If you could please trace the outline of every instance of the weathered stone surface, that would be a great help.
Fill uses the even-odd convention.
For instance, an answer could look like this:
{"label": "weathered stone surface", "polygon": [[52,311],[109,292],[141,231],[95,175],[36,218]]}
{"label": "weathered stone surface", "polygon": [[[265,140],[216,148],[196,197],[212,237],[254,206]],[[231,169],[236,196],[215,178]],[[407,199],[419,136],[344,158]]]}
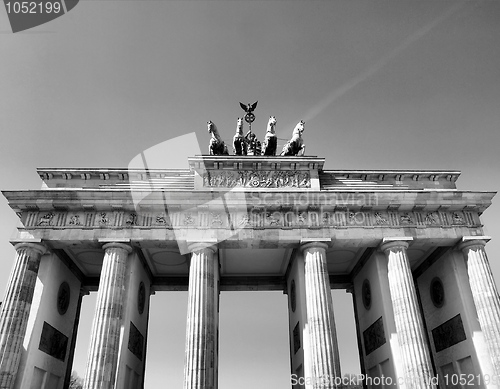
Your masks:
{"label": "weathered stone surface", "polygon": [[40,262],[41,255],[47,250],[42,244],[28,243],[21,243],[16,246],[17,256],[8,284],[6,294],[1,307],[0,322],[0,389],[9,389],[13,387],[21,357],[21,349],[25,334]]}
{"label": "weathered stone surface", "polygon": [[217,389],[218,367],[218,260],[214,256],[215,248],[204,245],[198,246],[189,246],[192,251],[189,279],[189,292],[186,337],[184,380],[184,389]]}
{"label": "weathered stone surface", "polygon": [[92,329],[91,339],[84,384],[84,389],[114,389],[120,345],[120,336],[124,299],[126,265],[128,254],[133,250],[130,246],[120,243],[108,243],[103,246],[105,253],[101,274],[96,307]]}
{"label": "weathered stone surface", "polygon": [[406,239],[386,238],[381,246],[381,250],[385,252],[388,260],[388,279],[399,346],[403,364],[406,388],[413,389],[422,389],[437,388],[431,381],[433,372],[428,345],[426,339],[414,284],[406,250],[409,245]]}
{"label": "weathered stone surface", "polygon": [[[341,377],[339,354],[336,333],[332,300],[329,282],[326,260],[326,244],[319,242],[309,242],[300,246],[304,253],[305,265],[305,284],[307,320],[309,333],[309,341],[311,349],[311,367],[313,388],[335,388],[334,377]],[[321,381],[326,378],[326,382]]]}
{"label": "weathered stone surface", "polygon": [[483,332],[496,376],[500,377],[500,300],[498,292],[484,247],[489,237],[464,237],[463,241],[459,246],[463,253],[467,262],[467,266],[469,281],[481,328]]}

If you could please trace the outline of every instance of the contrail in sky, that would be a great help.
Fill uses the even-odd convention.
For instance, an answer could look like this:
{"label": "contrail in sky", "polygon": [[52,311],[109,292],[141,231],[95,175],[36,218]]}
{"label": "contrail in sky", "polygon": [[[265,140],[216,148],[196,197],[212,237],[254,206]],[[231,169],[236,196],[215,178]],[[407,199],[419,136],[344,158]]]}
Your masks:
{"label": "contrail in sky", "polygon": [[331,94],[329,95],[308,111],[306,113],[303,120],[308,121],[314,118],[330,105],[337,99],[377,72],[401,52],[420,39],[435,27],[453,14],[463,6],[467,1],[468,0],[456,3],[440,16],[408,37],[399,45],[384,57],[377,61],[370,67],[341,86],[333,90]]}

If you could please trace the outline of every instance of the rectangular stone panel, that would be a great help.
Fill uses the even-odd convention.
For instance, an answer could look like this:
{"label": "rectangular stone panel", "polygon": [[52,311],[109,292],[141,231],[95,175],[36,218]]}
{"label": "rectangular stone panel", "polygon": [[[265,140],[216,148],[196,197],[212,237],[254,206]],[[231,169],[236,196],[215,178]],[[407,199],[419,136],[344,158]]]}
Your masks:
{"label": "rectangular stone panel", "polygon": [[141,333],[131,321],[130,324],[130,328],[129,335],[128,348],[139,360],[143,360],[144,337]]}
{"label": "rectangular stone panel", "polygon": [[39,346],[39,350],[59,360],[64,361],[65,359],[68,342],[68,337],[56,329],[46,322],[44,322],[41,336]]}
{"label": "rectangular stone panel", "polygon": [[363,332],[363,336],[365,349],[365,355],[368,355],[386,343],[385,333],[383,323],[382,316]]}
{"label": "rectangular stone panel", "polygon": [[432,330],[432,335],[436,351],[439,352],[456,344],[462,341],[466,340],[466,336],[463,324],[461,318],[460,313],[454,317],[443,323],[437,327]]}
{"label": "rectangular stone panel", "polygon": [[440,377],[441,387],[444,387],[446,389],[463,389],[458,385],[457,378],[461,377],[457,374],[452,362],[447,364],[440,367],[441,374]]}

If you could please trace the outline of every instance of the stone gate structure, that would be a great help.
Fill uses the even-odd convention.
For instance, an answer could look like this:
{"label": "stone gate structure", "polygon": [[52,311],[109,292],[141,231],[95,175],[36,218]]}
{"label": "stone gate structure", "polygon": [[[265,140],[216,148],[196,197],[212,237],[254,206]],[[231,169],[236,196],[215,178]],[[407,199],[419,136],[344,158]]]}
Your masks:
{"label": "stone gate structure", "polygon": [[[71,370],[82,299],[90,290],[98,293],[84,385],[85,389],[143,388],[148,332],[149,295],[157,291],[188,290],[184,389],[217,388],[218,364],[218,298],[220,291],[245,290],[281,290],[288,295],[291,374],[298,378],[295,388],[334,388],[341,373],[330,289],[340,287],[352,293],[362,370],[369,378],[386,378],[385,382],[366,381],[369,387],[425,388],[460,388],[470,384],[483,388],[497,388],[500,371],[500,302],[484,248],[489,238],[484,236],[480,215],[490,204],[494,193],[461,191],[456,188],[457,171],[324,171],[324,159],[314,157],[196,156],[189,159],[189,170],[107,169],[38,169],[43,185],[42,190],[2,192],[21,221],[14,243],[17,253],[1,309],[0,324],[0,388],[66,389]],[[467,383],[454,381],[467,376]]]}

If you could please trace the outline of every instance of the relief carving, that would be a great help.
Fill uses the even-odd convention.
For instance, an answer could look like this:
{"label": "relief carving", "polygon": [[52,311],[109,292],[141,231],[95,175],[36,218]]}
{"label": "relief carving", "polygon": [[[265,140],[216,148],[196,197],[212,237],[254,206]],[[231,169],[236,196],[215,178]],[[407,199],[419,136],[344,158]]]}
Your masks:
{"label": "relief carving", "polygon": [[[268,227],[301,228],[306,227],[317,228],[321,226],[328,227],[346,227],[369,226],[382,228],[390,226],[403,226],[412,225],[418,222],[430,227],[438,227],[444,225],[465,226],[472,227],[476,226],[477,221],[467,218],[460,212],[444,212],[440,215],[436,212],[394,212],[389,215],[382,211],[370,212],[352,211],[348,209],[344,211],[324,211],[320,206],[313,210],[298,210],[288,206],[282,207],[277,211],[270,210],[266,206],[260,205],[249,214],[233,213],[231,217],[233,223],[239,227],[263,228]],[[50,228],[56,225],[72,227],[97,225],[103,228],[119,228],[124,225],[131,227],[139,225],[139,219],[136,213],[125,214],[123,223],[119,217],[115,225],[109,217],[109,212],[98,211],[89,213],[84,216],[70,212],[33,213],[31,217],[25,221],[25,225],[35,228]],[[168,214],[163,213],[147,216],[153,220],[145,219],[144,225],[152,228],[165,227],[177,227],[197,228],[199,223],[204,223],[208,226],[219,227],[229,226],[224,212],[211,212],[209,218],[205,211],[200,209],[200,216],[197,211],[185,212],[180,211],[175,222],[170,219]],[[268,201],[271,209],[276,209],[276,202]]]}
{"label": "relief carving", "polygon": [[250,220],[250,216],[249,218],[248,214],[246,214],[242,216],[238,224],[238,226],[243,227],[249,226],[251,224]]}
{"label": "relief carving", "polygon": [[203,180],[205,187],[223,187],[227,188],[238,187],[261,188],[309,188],[311,184],[309,172],[288,171],[261,171],[245,170],[236,172],[231,171],[223,172],[218,172],[214,171],[204,173]]}
{"label": "relief carving", "polygon": [[221,218],[221,215],[217,213],[212,213],[212,225],[217,225],[222,226],[223,224],[223,222]]}
{"label": "relief carving", "polygon": [[375,212],[374,217],[375,217],[375,221],[377,225],[386,225],[388,224],[388,220],[384,217],[382,215],[380,212]]}
{"label": "relief carving", "polygon": [[425,223],[433,225],[434,224],[438,224],[437,220],[433,212],[428,212],[425,218]]}
{"label": "relief carving", "polygon": [[79,215],[74,215],[70,218],[69,225],[81,225],[80,219]]}
{"label": "relief carving", "polygon": [[188,213],[184,215],[184,225],[194,225],[195,221],[193,217],[190,213]]}
{"label": "relief carving", "polygon": [[54,214],[53,213],[49,213],[47,214],[42,216],[39,221],[37,225],[40,226],[51,226],[52,224],[52,220],[54,216]]}
{"label": "relief carving", "polygon": [[452,215],[453,224],[457,224],[462,225],[460,224],[465,224],[465,220],[464,219],[461,215],[456,212],[455,211]]}
{"label": "relief carving", "polygon": [[413,221],[409,213],[405,212],[404,214],[400,216],[400,222],[404,224],[413,224]]}
{"label": "relief carving", "polygon": [[133,213],[131,213],[126,221],[126,223],[128,226],[132,226],[137,225],[137,214]]}
{"label": "relief carving", "polygon": [[281,215],[279,212],[275,212],[273,213],[267,212],[266,215],[266,220],[268,225],[271,226],[279,226],[280,224]]}
{"label": "relief carving", "polygon": [[167,220],[165,216],[166,215],[161,214],[156,217],[155,223],[158,225],[164,225],[162,226],[170,225]]}
{"label": "relief carving", "polygon": [[105,225],[109,223],[109,218],[108,218],[106,213],[104,212],[102,212],[98,215],[100,216],[99,223],[99,224],[103,224]]}

